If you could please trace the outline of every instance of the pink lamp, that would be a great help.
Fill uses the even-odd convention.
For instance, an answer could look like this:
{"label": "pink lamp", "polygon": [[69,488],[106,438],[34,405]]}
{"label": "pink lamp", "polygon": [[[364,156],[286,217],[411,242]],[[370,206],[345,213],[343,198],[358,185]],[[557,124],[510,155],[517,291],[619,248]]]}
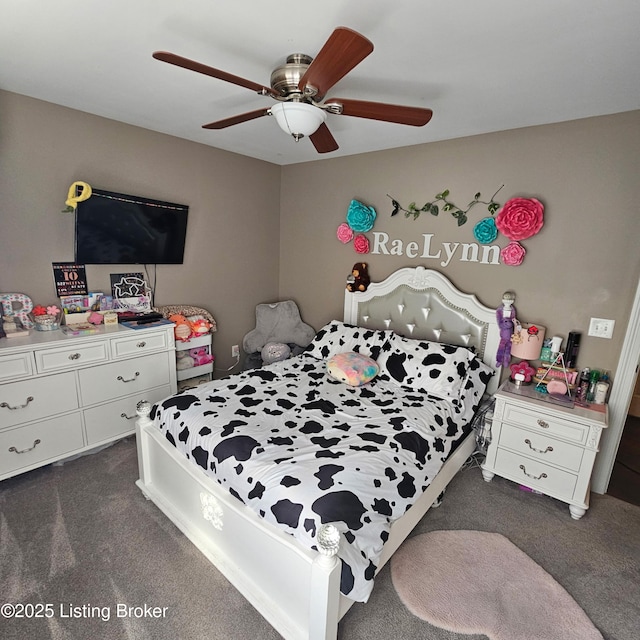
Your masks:
{"label": "pink lamp", "polygon": [[511,356],[517,358],[525,360],[537,360],[540,356],[543,344],[546,328],[536,324],[523,324],[517,323],[512,337]]}

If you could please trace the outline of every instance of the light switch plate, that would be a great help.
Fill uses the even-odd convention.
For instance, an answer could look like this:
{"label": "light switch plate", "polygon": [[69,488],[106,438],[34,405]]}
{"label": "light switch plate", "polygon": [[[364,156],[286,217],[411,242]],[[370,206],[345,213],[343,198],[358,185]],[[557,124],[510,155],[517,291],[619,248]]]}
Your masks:
{"label": "light switch plate", "polygon": [[589,328],[588,335],[590,336],[610,339],[612,337],[615,324],[615,320],[598,318],[591,318]]}

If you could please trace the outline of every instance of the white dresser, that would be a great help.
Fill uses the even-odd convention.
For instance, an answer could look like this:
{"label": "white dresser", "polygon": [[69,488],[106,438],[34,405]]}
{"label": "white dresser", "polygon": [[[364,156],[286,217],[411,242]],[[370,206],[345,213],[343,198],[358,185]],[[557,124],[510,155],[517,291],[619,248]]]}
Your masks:
{"label": "white dresser", "polygon": [[482,472],[485,480],[490,481],[496,474],[569,504],[570,515],[575,519],[581,518],[589,507],[590,479],[602,431],[607,425],[607,406],[603,406],[601,411],[578,407],[561,406],[542,399],[532,385],[518,387],[506,380],[495,395],[496,400],[491,431],[491,440]]}
{"label": "white dresser", "polygon": [[102,445],[135,432],[136,406],[139,400],[157,401],[176,392],[175,349],[173,324],[134,330],[117,325],[112,327],[101,326],[98,333],[82,336],[67,336],[61,330],[45,332],[31,331],[29,336],[0,340],[0,480]]}

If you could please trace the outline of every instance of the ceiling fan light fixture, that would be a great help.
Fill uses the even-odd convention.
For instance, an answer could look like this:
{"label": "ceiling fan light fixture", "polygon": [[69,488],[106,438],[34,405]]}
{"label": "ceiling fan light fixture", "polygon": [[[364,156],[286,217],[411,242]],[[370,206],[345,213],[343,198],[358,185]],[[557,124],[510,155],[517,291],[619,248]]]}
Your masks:
{"label": "ceiling fan light fixture", "polygon": [[275,116],[277,122],[281,129],[292,136],[297,141],[304,136],[309,136],[316,132],[326,119],[326,113],[321,109],[310,104],[302,102],[282,102],[270,107],[271,115]]}

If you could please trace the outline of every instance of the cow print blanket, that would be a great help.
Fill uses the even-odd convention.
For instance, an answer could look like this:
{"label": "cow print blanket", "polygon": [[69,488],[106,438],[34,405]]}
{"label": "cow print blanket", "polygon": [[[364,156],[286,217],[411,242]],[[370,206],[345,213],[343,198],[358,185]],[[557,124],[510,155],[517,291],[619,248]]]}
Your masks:
{"label": "cow print blanket", "polygon": [[343,533],[339,556],[342,562],[341,591],[353,600],[366,602],[372,589],[377,564],[392,522],[404,514],[430,484],[470,421],[485,386],[470,400],[444,400],[403,388],[383,374],[365,386],[351,387],[332,379],[325,373],[326,362],[305,354],[188,390],[156,404],[151,417],[172,444],[237,498],[269,522],[294,536],[305,546],[315,550],[315,535],[322,523],[333,523]]}

